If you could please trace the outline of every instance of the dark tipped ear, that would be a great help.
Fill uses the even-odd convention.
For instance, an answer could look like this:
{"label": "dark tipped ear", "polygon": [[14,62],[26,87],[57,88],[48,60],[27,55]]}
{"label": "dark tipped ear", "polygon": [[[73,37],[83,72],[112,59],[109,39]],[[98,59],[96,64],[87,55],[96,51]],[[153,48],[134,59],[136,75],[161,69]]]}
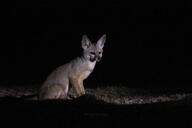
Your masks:
{"label": "dark tipped ear", "polygon": [[101,48],[105,47],[104,46],[104,44],[106,40],[106,34],[104,34],[97,42],[97,46]]}
{"label": "dark tipped ear", "polygon": [[85,49],[89,48],[91,44],[91,43],[88,37],[86,36],[88,35],[83,35],[82,40],[82,48]]}

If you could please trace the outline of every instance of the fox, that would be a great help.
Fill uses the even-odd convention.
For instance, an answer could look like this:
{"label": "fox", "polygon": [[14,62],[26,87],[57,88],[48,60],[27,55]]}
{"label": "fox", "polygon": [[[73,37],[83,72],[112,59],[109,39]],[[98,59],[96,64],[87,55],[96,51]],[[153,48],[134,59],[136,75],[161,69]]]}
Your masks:
{"label": "fox", "polygon": [[106,39],[106,34],[104,34],[104,35],[100,37],[98,41],[96,43],[92,43],[88,37],[87,35],[83,35],[82,38],[81,45],[83,50],[82,55],[76,58],[71,60],[70,62],[60,66],[54,70],[53,71],[47,78],[41,87],[39,91],[38,99],[40,100],[59,99],[67,99],[68,95],[69,88],[71,87],[75,90],[76,97],[81,97],[79,96],[85,95],[85,89],[83,83],[83,82],[93,71],[97,62],[101,61],[101,59],[103,55],[103,49]]}

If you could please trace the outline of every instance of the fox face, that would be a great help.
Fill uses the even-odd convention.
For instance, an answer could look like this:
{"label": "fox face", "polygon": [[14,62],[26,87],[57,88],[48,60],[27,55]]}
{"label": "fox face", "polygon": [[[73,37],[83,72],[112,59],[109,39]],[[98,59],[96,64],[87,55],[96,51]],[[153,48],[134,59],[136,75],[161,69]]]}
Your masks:
{"label": "fox face", "polygon": [[88,35],[83,35],[82,40],[83,56],[86,59],[92,62],[96,62],[95,61],[99,62],[101,60],[103,53],[103,49],[106,38],[106,35],[104,35],[96,42],[98,43],[91,43],[91,42],[87,36]]}

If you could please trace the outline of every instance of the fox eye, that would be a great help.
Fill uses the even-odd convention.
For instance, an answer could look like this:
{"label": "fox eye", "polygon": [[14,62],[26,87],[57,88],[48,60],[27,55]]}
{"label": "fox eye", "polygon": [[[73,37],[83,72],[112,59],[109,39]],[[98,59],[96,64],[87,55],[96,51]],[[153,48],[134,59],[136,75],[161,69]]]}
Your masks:
{"label": "fox eye", "polygon": [[101,54],[101,52],[98,53]]}

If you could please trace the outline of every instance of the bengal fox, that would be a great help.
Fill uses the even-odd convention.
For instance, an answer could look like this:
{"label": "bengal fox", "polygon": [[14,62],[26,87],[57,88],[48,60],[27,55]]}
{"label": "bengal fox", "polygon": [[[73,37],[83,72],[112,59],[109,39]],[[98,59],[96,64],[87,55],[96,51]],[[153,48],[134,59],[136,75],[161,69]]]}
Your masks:
{"label": "bengal fox", "polygon": [[85,90],[83,84],[83,80],[87,78],[93,70],[96,64],[96,62],[100,61],[102,57],[104,44],[106,39],[106,35],[104,35],[96,42],[98,43],[91,43],[91,42],[87,36],[88,35],[83,35],[82,40],[82,44],[83,52],[82,56],[72,60],[68,63],[61,66],[54,70],[47,78],[40,89],[39,94],[39,98],[40,100],[45,99],[63,99],[67,98],[68,95],[69,85],[73,85],[72,86],[75,91],[78,97],[85,94]]}

